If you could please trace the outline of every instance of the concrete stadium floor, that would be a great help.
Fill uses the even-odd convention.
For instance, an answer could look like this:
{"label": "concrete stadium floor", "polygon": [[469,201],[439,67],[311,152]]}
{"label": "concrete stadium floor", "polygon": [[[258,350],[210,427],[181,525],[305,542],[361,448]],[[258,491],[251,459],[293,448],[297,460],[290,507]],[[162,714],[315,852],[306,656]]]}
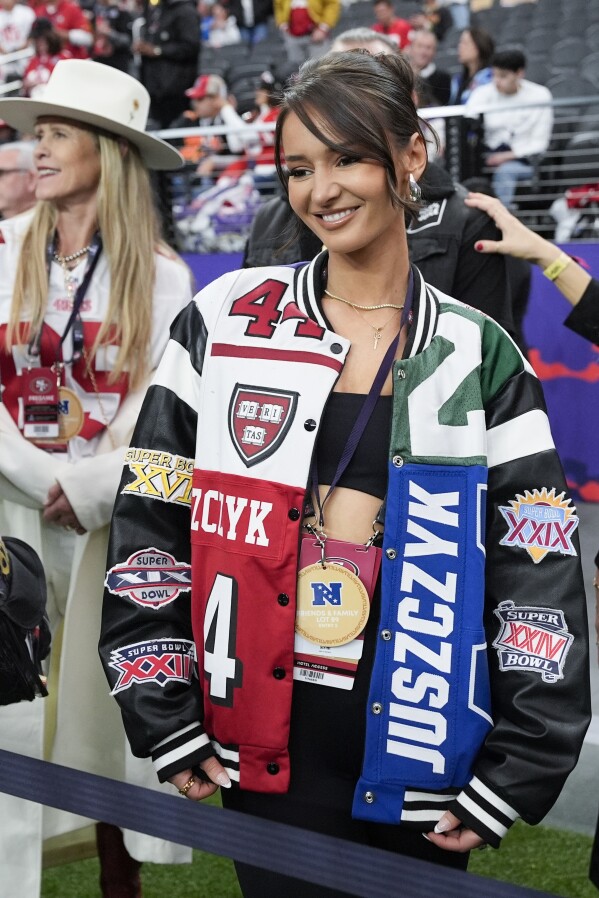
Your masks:
{"label": "concrete stadium floor", "polygon": [[577,507],[580,520],[579,528],[581,545],[581,554],[585,581],[591,648],[591,685],[593,716],[577,766],[570,776],[557,803],[543,821],[544,825],[593,835],[599,809],[599,669],[594,626],[595,600],[592,584],[594,569],[594,557],[599,547],[599,503],[579,503]]}

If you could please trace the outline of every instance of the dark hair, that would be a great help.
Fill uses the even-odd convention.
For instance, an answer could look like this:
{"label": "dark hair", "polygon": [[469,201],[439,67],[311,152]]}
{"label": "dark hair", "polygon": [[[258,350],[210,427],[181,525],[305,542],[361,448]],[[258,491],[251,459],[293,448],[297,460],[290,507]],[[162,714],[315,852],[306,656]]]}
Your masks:
{"label": "dark hair", "polygon": [[394,153],[406,147],[415,132],[426,142],[413,99],[414,77],[410,64],[398,54],[373,55],[363,49],[332,53],[304,63],[288,88],[284,91],[275,133],[275,162],[282,184],[288,191],[288,177],[282,162],[282,129],[290,113],[295,114],[305,127],[330,149],[343,154],[371,159],[385,167],[392,204],[397,208],[413,211],[419,206],[399,195]]}
{"label": "dark hair", "polygon": [[495,51],[495,44],[493,39],[489,32],[482,28],[478,27],[472,27],[467,29],[477,49],[480,62],[480,69],[485,68],[490,65],[491,59]]}
{"label": "dark hair", "polygon": [[526,64],[526,59],[524,54],[521,50],[513,48],[499,51],[493,55],[491,62],[491,66],[501,69],[507,70],[513,72],[517,72],[525,68]]}
{"label": "dark hair", "polygon": [[54,29],[52,21],[46,17],[38,17],[33,22],[30,30],[29,37],[33,39],[45,36]]}

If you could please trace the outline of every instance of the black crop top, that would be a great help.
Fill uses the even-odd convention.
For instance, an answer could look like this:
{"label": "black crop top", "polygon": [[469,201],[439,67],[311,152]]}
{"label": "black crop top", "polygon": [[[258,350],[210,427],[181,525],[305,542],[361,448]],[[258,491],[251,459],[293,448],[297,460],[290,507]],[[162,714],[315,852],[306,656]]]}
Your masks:
{"label": "black crop top", "polygon": [[[389,446],[391,429],[392,395],[378,397],[371,416],[351,460],[339,482],[339,486],[358,490],[384,500],[387,490]],[[318,480],[320,484],[331,484],[343,450],[366,396],[362,394],[332,392],[329,397],[323,415],[316,447]]]}

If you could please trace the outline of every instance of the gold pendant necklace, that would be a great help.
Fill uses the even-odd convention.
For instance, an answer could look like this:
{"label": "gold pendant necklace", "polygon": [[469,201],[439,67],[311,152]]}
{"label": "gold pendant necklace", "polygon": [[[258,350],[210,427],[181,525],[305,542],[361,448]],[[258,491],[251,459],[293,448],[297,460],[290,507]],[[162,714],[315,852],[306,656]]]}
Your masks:
{"label": "gold pendant necklace", "polygon": [[[378,344],[382,337],[382,330],[395,318],[396,312],[393,313],[391,317],[381,325],[375,326],[366,321],[360,313],[356,307],[354,310],[365,322],[373,331],[373,350],[377,351]],[[397,311],[400,311],[401,307],[397,307]]]}

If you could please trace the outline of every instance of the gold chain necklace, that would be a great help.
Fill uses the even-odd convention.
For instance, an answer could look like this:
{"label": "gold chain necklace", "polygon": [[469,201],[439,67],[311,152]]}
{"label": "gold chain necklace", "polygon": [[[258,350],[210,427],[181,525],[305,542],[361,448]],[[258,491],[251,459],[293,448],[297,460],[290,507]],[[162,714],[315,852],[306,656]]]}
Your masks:
{"label": "gold chain necklace", "polygon": [[388,308],[396,310],[402,310],[404,306],[402,305],[399,306],[391,303],[385,303],[374,305],[362,305],[354,303],[337,295],[332,293],[328,289],[324,288],[324,293],[331,298],[346,304],[356,309],[364,311],[373,311]]}
{"label": "gold chain necklace", "polygon": [[[373,350],[377,350],[379,341],[382,339],[382,331],[393,319],[398,311],[403,310],[404,305],[397,305],[388,303],[366,306],[354,303],[332,293],[325,288],[324,293],[331,298],[339,301],[353,308],[356,313],[373,331]],[[375,326],[362,317],[361,311],[373,311],[385,308],[390,308],[394,310],[392,316],[385,322],[381,325]]]}

